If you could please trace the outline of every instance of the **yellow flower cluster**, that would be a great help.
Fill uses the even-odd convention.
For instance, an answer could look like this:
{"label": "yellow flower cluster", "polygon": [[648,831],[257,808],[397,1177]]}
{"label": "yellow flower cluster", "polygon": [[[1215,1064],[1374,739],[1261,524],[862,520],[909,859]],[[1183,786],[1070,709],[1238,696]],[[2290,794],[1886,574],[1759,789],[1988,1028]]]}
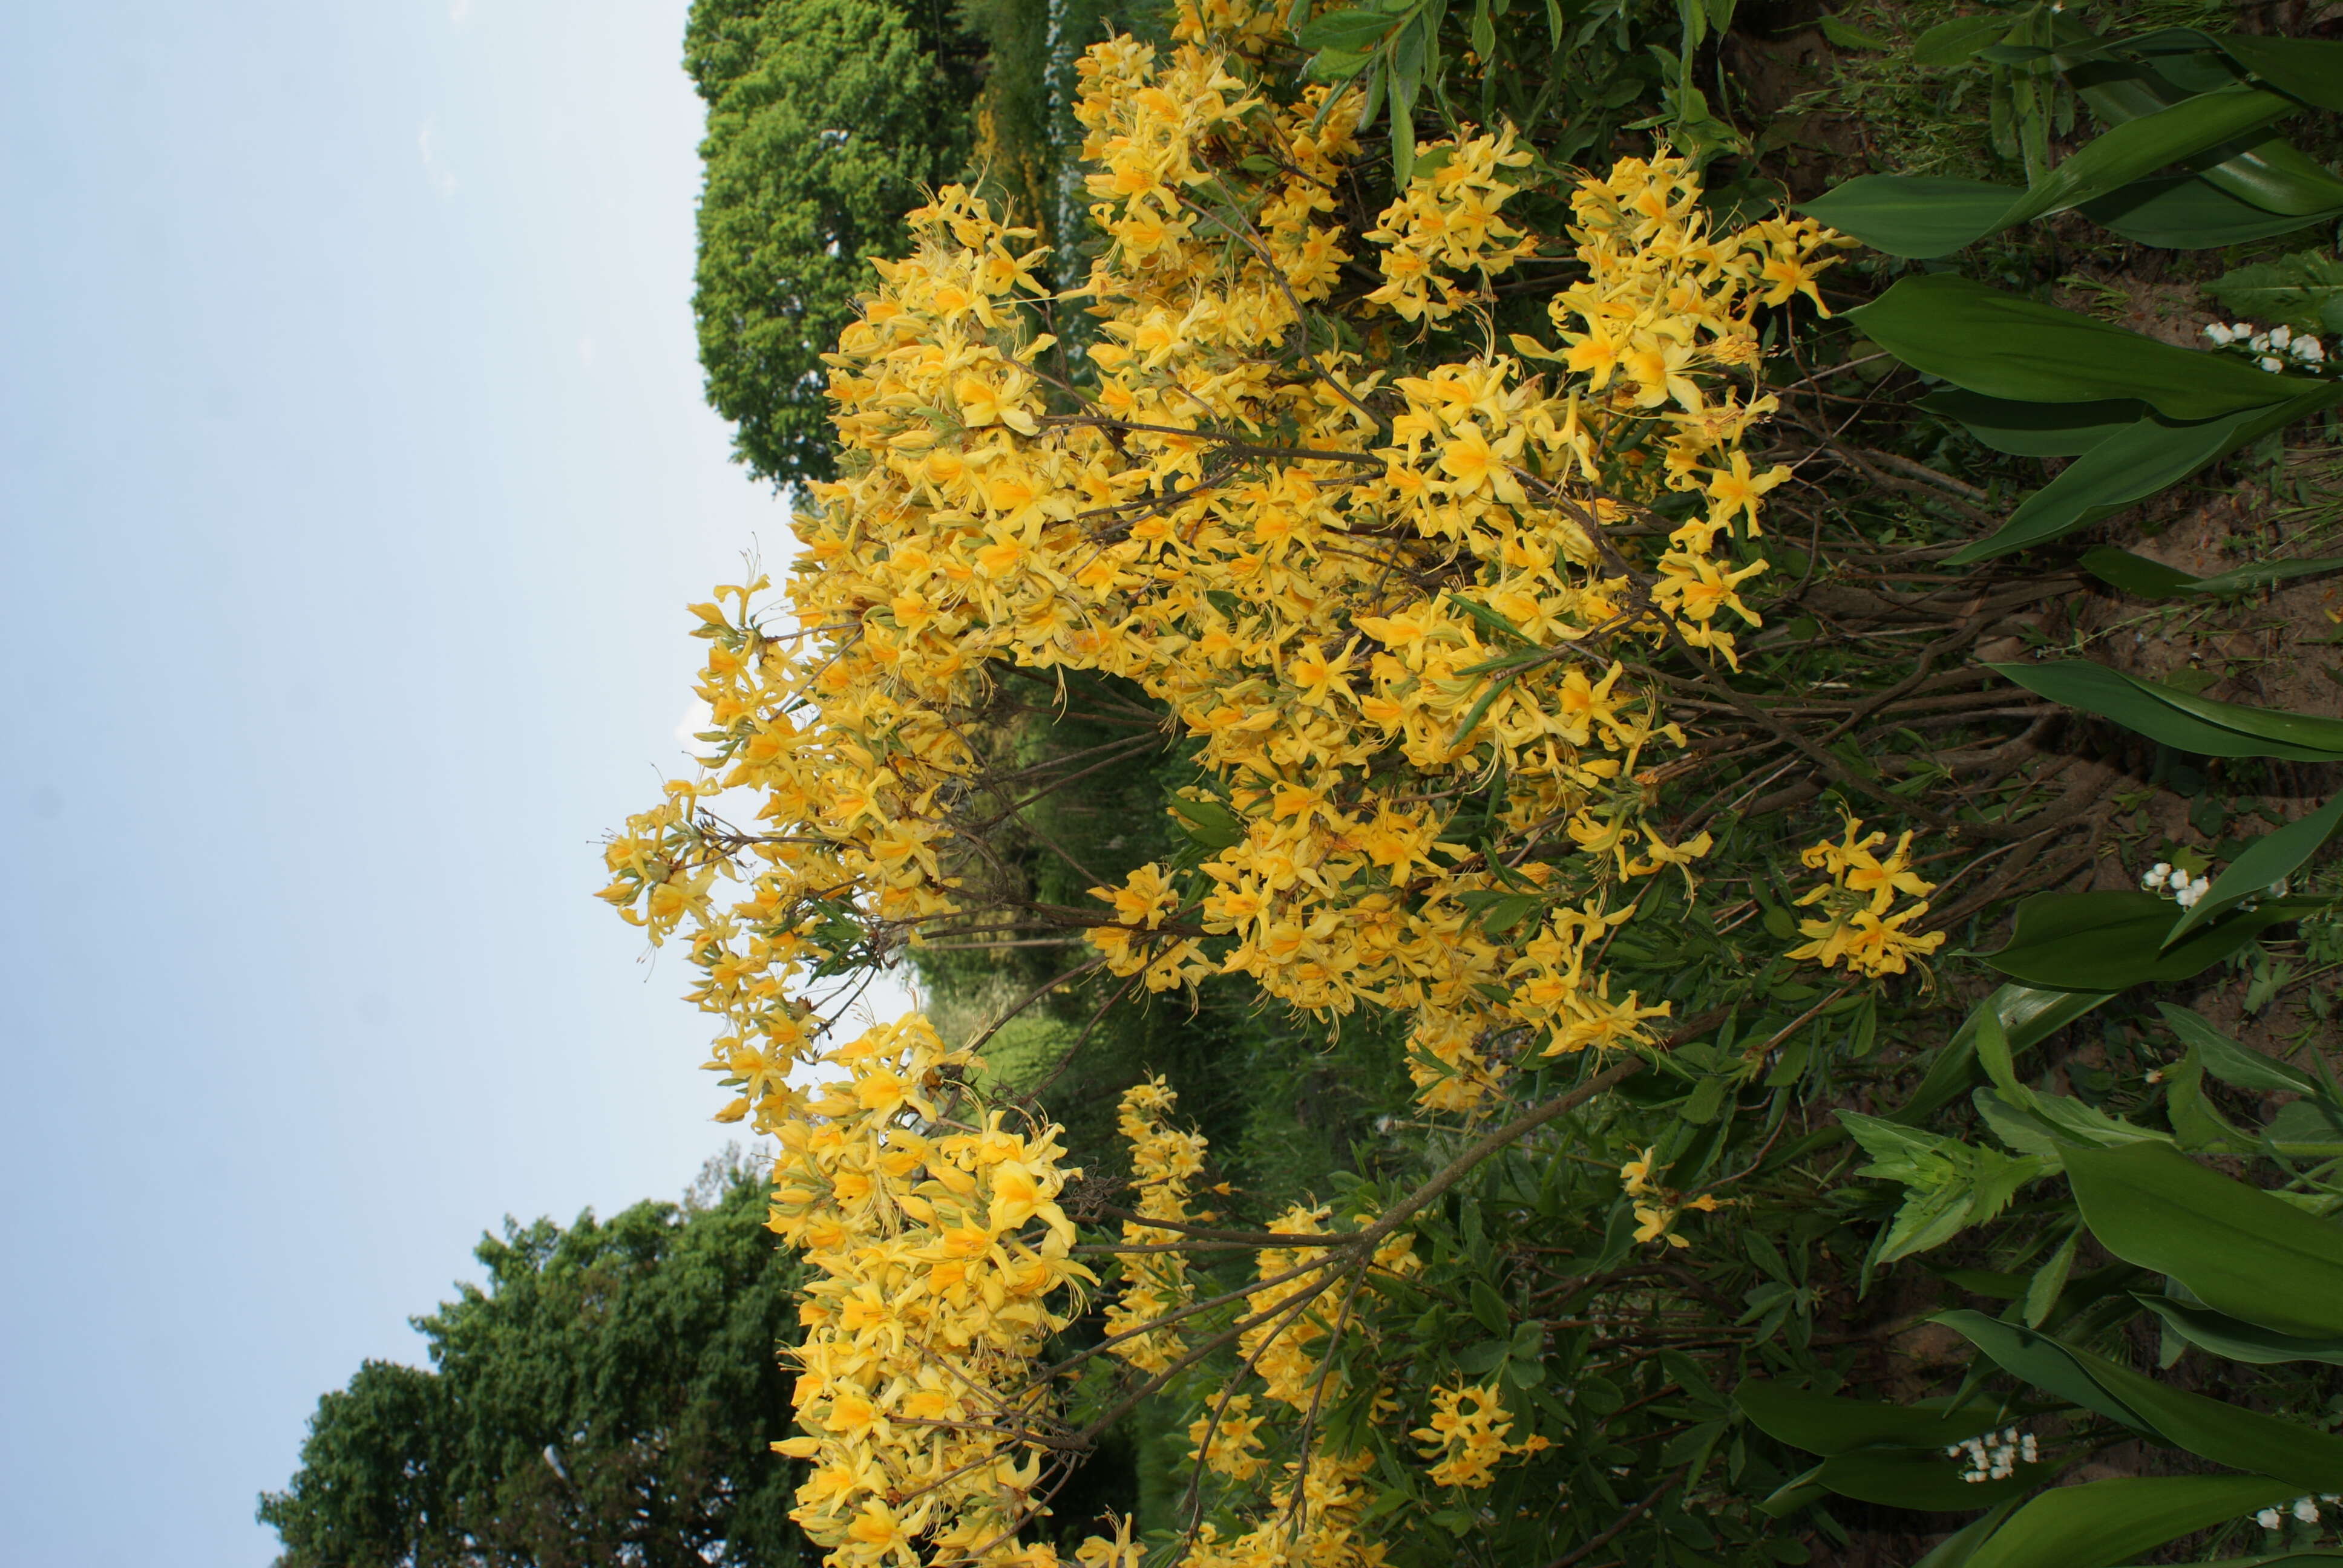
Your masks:
{"label": "yellow flower cluster", "polygon": [[1551,1444],[1536,1434],[1518,1444],[1504,1442],[1513,1423],[1504,1413],[1499,1390],[1493,1384],[1434,1391],[1430,1424],[1409,1433],[1422,1443],[1423,1457],[1433,1462],[1428,1474],[1433,1483],[1476,1489],[1489,1486],[1497,1465],[1512,1455],[1540,1452]]}
{"label": "yellow flower cluster", "polygon": [[[1150,1373],[1161,1373],[1186,1352],[1185,1341],[1175,1327],[1147,1328],[1193,1299],[1184,1252],[1171,1249],[1182,1239],[1179,1231],[1125,1221],[1121,1239],[1134,1248],[1157,1248],[1123,1254],[1121,1294],[1105,1312],[1104,1326],[1112,1353]],[[1192,1217],[1186,1205],[1192,1182],[1202,1171],[1207,1141],[1199,1134],[1170,1128],[1165,1121],[1177,1098],[1160,1078],[1133,1086],[1121,1096],[1118,1129],[1131,1149],[1139,1212],[1143,1218],[1187,1222]]]}
{"label": "yellow flower cluster", "polygon": [[[1530,153],[1516,147],[1511,126],[1495,136],[1435,143],[1423,156],[1423,170],[1365,236],[1383,247],[1379,265],[1385,284],[1366,297],[1369,304],[1385,307],[1407,321],[1438,321],[1483,298],[1490,278],[1510,270],[1518,259],[1535,251],[1537,241],[1502,218],[1499,210],[1514,191],[1500,171],[1530,164]],[[1479,286],[1460,288],[1447,274],[1478,274]]]}
{"label": "yellow flower cluster", "polygon": [[790,1354],[800,1369],[793,1397],[801,1434],[772,1446],[813,1464],[792,1516],[840,1568],[897,1563],[917,1566],[923,1541],[940,1560],[1040,1567],[1050,1559],[1017,1543],[1017,1531],[1037,1513],[1044,1446],[1033,1440],[1051,1414],[1031,1371],[1042,1343],[1068,1323],[1091,1273],[1070,1257],[1075,1230],[1054,1201],[1067,1178],[1051,1127],[1020,1134],[995,1111],[975,1124],[954,1121],[956,1080],[980,1065],[967,1052],[946,1050],[922,1019],[877,1027],[820,1059],[843,1076],[805,1099],[802,1116],[779,1122],[769,1225],[817,1271],[799,1310],[806,1334]]}
{"label": "yellow flower cluster", "polygon": [[1664,1239],[1672,1248],[1689,1248],[1690,1242],[1672,1229],[1676,1219],[1684,1211],[1714,1211],[1720,1206],[1718,1200],[1706,1192],[1687,1200],[1673,1191],[1652,1181],[1657,1149],[1647,1148],[1636,1158],[1623,1164],[1620,1174],[1623,1191],[1632,1201],[1633,1214],[1638,1223],[1633,1236],[1638,1244]]}
{"label": "yellow flower cluster", "polygon": [[[1848,969],[1875,978],[1906,972],[1908,962],[1934,952],[1946,940],[1943,931],[1916,935],[1907,929],[1929,910],[1926,899],[1936,888],[1910,869],[1909,850],[1913,834],[1905,831],[1884,860],[1873,852],[1886,841],[1884,831],[1864,835],[1862,820],[1849,817],[1841,840],[1825,840],[1803,850],[1800,860],[1807,868],[1825,871],[1831,879],[1795,900],[1800,907],[1821,905],[1821,917],[1800,920],[1798,930],[1808,940],[1790,952],[1791,959],[1812,959],[1827,968],[1843,962]],[[1890,912],[1900,892],[1919,900]]]}

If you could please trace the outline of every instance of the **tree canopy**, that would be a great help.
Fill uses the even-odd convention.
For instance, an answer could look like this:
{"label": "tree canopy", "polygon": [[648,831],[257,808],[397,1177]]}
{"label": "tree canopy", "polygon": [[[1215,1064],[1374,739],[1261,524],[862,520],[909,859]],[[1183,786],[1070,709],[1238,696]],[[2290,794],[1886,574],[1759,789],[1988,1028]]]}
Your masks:
{"label": "tree canopy", "polygon": [[716,1168],[685,1204],[643,1201],[604,1221],[588,1211],[567,1231],[545,1219],[483,1238],[476,1251],[488,1280],[413,1323],[427,1341],[431,1370],[368,1360],[342,1391],[323,1395],[301,1451],[301,1468],[283,1492],[263,1494],[257,1513],[283,1540],[279,1568],[469,1568],[473,1565],[719,1564],[767,1568],[799,1562],[799,1535],[787,1516],[793,1468],[769,1451],[788,1428],[788,1383],[775,1348],[797,1333],[792,1292],[800,1269],[779,1257],[764,1229],[761,1183],[738,1164]]}
{"label": "tree canopy", "polygon": [[969,106],[977,90],[978,47],[939,0],[697,0],[687,30],[684,65],[709,106],[694,307],[709,403],[736,425],[736,457],[759,477],[779,484],[832,474],[821,360],[874,278],[867,257],[900,252],[908,241],[902,219],[930,188],[959,175],[970,150]]}

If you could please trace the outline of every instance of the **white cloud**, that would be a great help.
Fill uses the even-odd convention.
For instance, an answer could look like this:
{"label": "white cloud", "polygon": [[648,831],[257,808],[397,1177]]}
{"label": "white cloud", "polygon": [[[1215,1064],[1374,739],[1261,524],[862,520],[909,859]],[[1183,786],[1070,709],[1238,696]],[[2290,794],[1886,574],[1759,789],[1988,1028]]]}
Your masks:
{"label": "white cloud", "polygon": [[581,337],[577,342],[577,354],[581,367],[590,369],[595,362],[597,349],[594,338],[590,337]]}
{"label": "white cloud", "polygon": [[705,743],[695,739],[699,732],[709,729],[713,723],[712,709],[705,699],[695,697],[675,727],[673,733],[677,743],[687,749],[696,751],[704,749]]}
{"label": "white cloud", "polygon": [[448,15],[451,25],[460,28],[466,25],[471,15],[471,0],[449,0]]}
{"label": "white cloud", "polygon": [[417,141],[418,152],[427,177],[442,197],[453,195],[458,186],[456,176],[442,164],[435,146],[436,122],[427,118],[419,127]]}

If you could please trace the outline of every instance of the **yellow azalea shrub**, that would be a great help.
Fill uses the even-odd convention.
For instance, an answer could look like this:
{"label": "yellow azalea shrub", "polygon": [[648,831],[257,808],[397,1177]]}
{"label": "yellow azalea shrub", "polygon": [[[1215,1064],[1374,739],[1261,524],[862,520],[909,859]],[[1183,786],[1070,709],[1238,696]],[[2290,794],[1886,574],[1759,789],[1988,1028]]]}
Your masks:
{"label": "yellow azalea shrub", "polygon": [[[1926,899],[1936,888],[1912,869],[1909,854],[1913,833],[1905,831],[1884,860],[1874,852],[1887,840],[1885,832],[1863,833],[1863,820],[1849,817],[1840,840],[1824,840],[1802,851],[1802,864],[1826,873],[1830,879],[1802,895],[1796,901],[1799,907],[1820,906],[1821,915],[1799,920],[1798,931],[1809,940],[1789,952],[1793,960],[1811,959],[1827,968],[1843,962],[1850,970],[1874,977],[1905,973],[1909,963],[1934,952],[1946,940],[1943,931],[1916,934],[1908,929],[1929,910]],[[1910,894],[1917,900],[1890,913],[1898,894]]]}
{"label": "yellow azalea shrub", "polygon": [[[1185,11],[1169,55],[1127,37],[1094,45],[1080,63],[1090,216],[1102,241],[1080,289],[1051,291],[1048,252],[963,187],[940,191],[829,358],[839,478],[810,487],[778,606],[755,577],[699,606],[709,756],[607,846],[608,900],[658,943],[679,937],[698,974],[692,999],[723,1021],[709,1064],[737,1093],[723,1113],[779,1141],[771,1223],[812,1264],[792,1452],[814,1463],[796,1517],[838,1564],[1051,1562],[1021,1532],[1045,1508],[1044,1462],[1068,1443],[1036,1361],[1097,1280],[1074,1256],[1055,1129],[986,1108],[969,1085],[978,1063],[913,1018],[830,1048],[821,982],[843,968],[1003,916],[971,886],[1001,799],[981,721],[1004,681],[1110,677],[1153,704],[1198,768],[1180,818],[1218,826],[1208,853],[1094,889],[1096,910],[1022,912],[1085,937],[1108,972],[1155,991],[1242,974],[1270,998],[1323,1017],[1371,1005],[1404,1017],[1423,1109],[1469,1119],[1500,1104],[1510,1073],[1540,1056],[1646,1045],[1667,1006],[1613,993],[1599,951],[1661,872],[1694,884],[1706,834],[1671,843],[1652,813],[1684,736],[1629,668],[1654,652],[1735,663],[1766,494],[1788,471],[1753,469],[1741,443],[1769,413],[1754,311],[1813,289],[1835,237],[1800,219],[1714,227],[1690,166],[1664,153],[1570,183],[1566,232],[1536,234],[1504,214],[1530,166],[1506,126],[1439,142],[1373,226],[1347,227],[1334,195],[1359,152],[1359,98],[1312,85],[1289,95],[1258,65],[1281,13],[1222,0]],[[1241,1305],[1204,1339],[1182,1251],[1203,1143],[1169,1126],[1170,1091],[1143,1084],[1121,1106],[1139,1181],[1105,1349],[1158,1382],[1229,1342],[1260,1393],[1305,1422],[1340,1390],[1332,1359],[1354,1292],[1412,1266],[1404,1233],[1360,1256],[1320,1207],[1283,1214]],[[1198,1534],[1197,1563],[1373,1563],[1363,1459],[1316,1445],[1272,1473],[1256,1532]],[[1509,1451],[1495,1404],[1465,1389],[1441,1395],[1430,1428],[1458,1485]],[[1548,338],[1489,332],[1491,282],[1534,256],[1584,274],[1552,301]],[[1192,1438],[1201,1464],[1233,1479],[1262,1470],[1252,1393],[1224,1397]],[[1079,309],[1091,319],[1081,368],[1051,324]],[[1421,334],[1478,325],[1479,349],[1426,350]],[[1083,1547],[1083,1562],[1120,1564],[1134,1551],[1124,1536]],[[1382,286],[1344,305],[1344,269],[1371,265]],[[717,796],[753,799],[751,827],[717,818]]]}

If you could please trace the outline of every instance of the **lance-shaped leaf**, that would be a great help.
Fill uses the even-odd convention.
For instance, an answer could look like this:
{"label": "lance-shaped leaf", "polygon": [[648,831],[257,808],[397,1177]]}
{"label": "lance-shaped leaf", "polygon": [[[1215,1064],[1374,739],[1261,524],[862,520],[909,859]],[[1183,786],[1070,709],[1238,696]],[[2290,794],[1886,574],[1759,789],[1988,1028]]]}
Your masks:
{"label": "lance-shaped leaf", "polygon": [[1755,1377],[1745,1380],[1735,1391],[1734,1401],[1753,1423],[1778,1441],[1825,1457],[1884,1444],[1939,1452],[1946,1446],[1999,1427],[2006,1419],[1999,1404],[1972,1405],[1957,1410],[1933,1408],[1928,1404],[1892,1404],[1846,1399],[1800,1389],[1777,1381]]}
{"label": "lance-shaped leaf", "polygon": [[2017,1463],[2009,1476],[1973,1482],[1966,1479],[1969,1461],[1936,1452],[1888,1450],[1848,1452],[1827,1459],[1812,1474],[1814,1482],[1842,1495],[1882,1505],[1933,1512],[1965,1512],[2000,1503],[2025,1494],[2056,1473],[2056,1465]]}
{"label": "lance-shaped leaf", "polygon": [[2087,403],[2020,402],[1955,388],[1941,388],[1917,400],[1917,407],[1959,423],[1987,447],[2016,456],[2077,456],[2140,421],[2147,407],[2134,397]]}
{"label": "lance-shaped leaf", "polygon": [[[2301,1490],[2313,1493],[2343,1489],[2343,1439],[2299,1422],[2165,1385],[2107,1358],[2037,1332],[1966,1310],[1941,1314],[1935,1319],[1967,1337],[2004,1369],[2054,1393],[2150,1432],[2173,1444],[2226,1467],[2288,1481]],[[2086,1396],[2095,1390],[2101,1397],[2097,1402]]]}
{"label": "lance-shaped leaf", "polygon": [[2086,551],[2077,563],[2110,585],[2140,598],[2157,600],[2186,596],[2221,597],[2241,594],[2297,578],[2343,569],[2343,557],[2296,558],[2260,562],[2202,578],[2117,548],[2103,546]]}
{"label": "lance-shaped leaf", "polygon": [[2207,35],[2223,52],[2266,82],[2308,103],[2331,110],[2343,111],[2343,43],[2298,38],[2226,34]]}
{"label": "lance-shaped leaf", "polygon": [[2181,1302],[2166,1295],[2135,1292],[2135,1300],[2158,1317],[2183,1340],[2215,1355],[2256,1364],[2278,1364],[2294,1362],[2316,1362],[2343,1366],[2343,1337],[2307,1339],[2278,1333],[2202,1306]]}
{"label": "lance-shaped leaf", "polygon": [[1987,667],[2039,696],[2105,718],[2167,746],[2198,755],[2224,757],[2270,757],[2306,761],[2343,761],[2343,722],[2317,717],[2211,701],[2087,661],[1996,663]]}
{"label": "lance-shaped leaf", "polygon": [[2174,422],[2199,421],[2281,403],[2324,387],[2323,384],[2264,372],[2237,358],[2175,347],[2118,327],[1947,274],[1902,277],[1878,299],[1846,313],[1869,337],[1911,367],[1971,391],[2016,401],[2086,403],[2135,397]]}
{"label": "lance-shaped leaf", "polygon": [[2143,1142],[2121,1149],[2072,1150],[2066,1154],[2068,1174],[2087,1223],[2107,1251],[2127,1262],[2171,1275],[2215,1311],[2300,1339],[2343,1337],[2343,1230],[2262,1191],[2209,1171],[2167,1145]]}
{"label": "lance-shaped leaf", "polygon": [[2060,212],[2113,193],[2170,165],[2231,142],[2299,107],[2288,97],[2239,85],[2205,93],[2110,127],[2023,191],[1971,181],[1870,175],[1849,181],[1795,209],[1892,255],[1919,258],[1942,256],[2015,224]]}
{"label": "lance-shaped leaf", "polygon": [[2277,1091],[2324,1097],[2326,1089],[2311,1075],[2245,1048],[2227,1039],[2195,1011],[2169,1003],[2158,1003],[2158,1011],[2184,1044],[2197,1050],[2207,1073],[2227,1084],[2258,1091]]}
{"label": "lance-shaped leaf", "polygon": [[2318,810],[2258,839],[2239,852],[2193,907],[2185,911],[2164,940],[2167,948],[2224,912],[2250,899],[2276,897],[2276,888],[2318,851],[2343,824],[2343,794]]}
{"label": "lance-shaped leaf", "polygon": [[2108,1480],[2052,1489],[2026,1503],[1970,1555],[1964,1568],[2110,1568],[2167,1542],[2291,1499],[2298,1493],[2292,1483],[2249,1476],[2184,1476]]}
{"label": "lance-shaped leaf", "polygon": [[2308,909],[2324,907],[2324,902],[2281,899],[2200,930],[2167,948],[2163,945],[2175,914],[2172,902],[2143,891],[2112,890],[2079,894],[2038,894],[2019,904],[2011,940],[1998,951],[1979,955],[1994,969],[2030,986],[2114,992],[2140,983],[2186,980],[2243,947],[2269,926],[2298,919]]}
{"label": "lance-shaped leaf", "polygon": [[1916,1124],[1969,1087],[1979,1074],[1978,1036],[1989,1017],[2001,1040],[2000,1059],[2005,1062],[2107,1000],[2113,992],[2093,993],[2005,983],[1979,1003],[1937,1056],[1912,1099],[1890,1119],[1901,1124]]}
{"label": "lance-shaped leaf", "polygon": [[2233,450],[2343,399],[2343,387],[2320,387],[2280,404],[2242,410],[2204,421],[2177,422],[2149,415],[2111,435],[2078,457],[2046,485],[2026,498],[1994,534],[1964,548],[1947,558],[1950,564],[1966,564],[2055,540],[2183,481]]}
{"label": "lance-shaped leaf", "polygon": [[2331,208],[2306,215],[2274,214],[2217,186],[2203,175],[2155,176],[2080,206],[2079,211],[2123,237],[2146,246],[2183,250],[2218,248],[2290,233],[2343,214],[2343,208]]}

